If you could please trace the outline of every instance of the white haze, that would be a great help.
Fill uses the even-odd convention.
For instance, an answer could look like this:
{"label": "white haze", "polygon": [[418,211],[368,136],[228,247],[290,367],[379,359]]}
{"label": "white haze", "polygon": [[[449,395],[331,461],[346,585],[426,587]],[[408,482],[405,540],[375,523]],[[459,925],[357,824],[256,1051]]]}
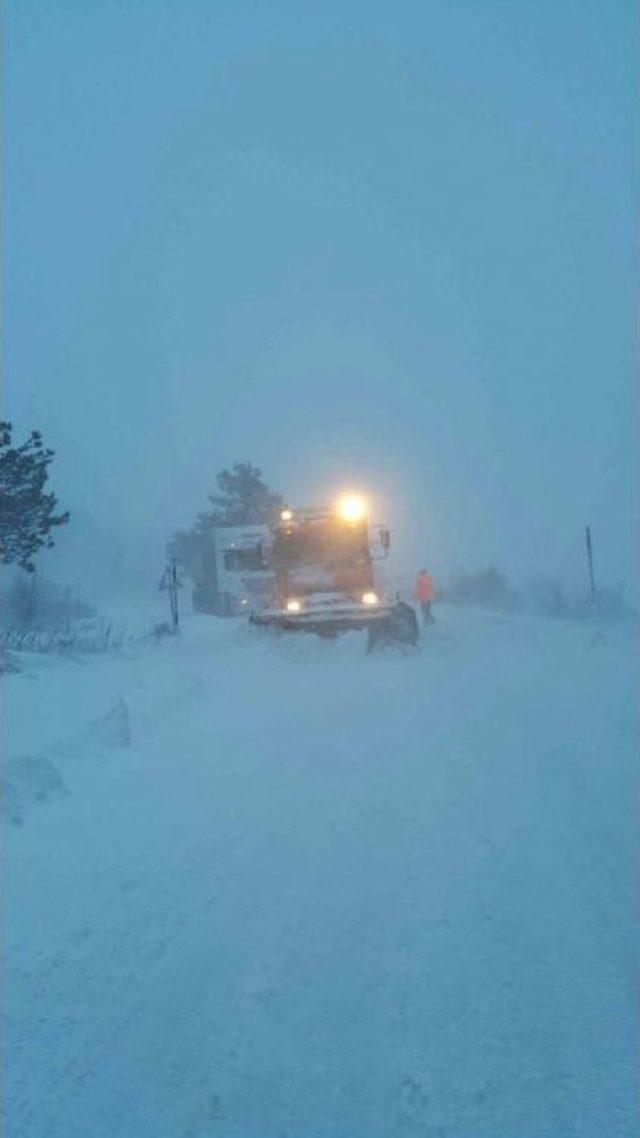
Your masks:
{"label": "white haze", "polygon": [[592,524],[600,583],[631,588],[634,576],[633,220],[633,18],[627,6],[568,4],[555,8],[405,4],[396,9],[330,4],[300,20],[297,5],[272,5],[268,21],[246,6],[191,3],[146,6],[9,4],[7,12],[6,209],[6,410],[19,436],[38,426],[57,452],[51,483],[74,517],[44,569],[102,582],[107,547],[129,549],[107,575],[155,581],[168,535],[204,508],[217,471],[237,459],[256,462],[269,482],[295,504],[321,503],[346,485],[365,489],[389,524],[406,570],[426,560],[441,578],[456,568],[499,564],[518,585],[539,570],[558,575],[578,590],[585,585],[583,526]]}

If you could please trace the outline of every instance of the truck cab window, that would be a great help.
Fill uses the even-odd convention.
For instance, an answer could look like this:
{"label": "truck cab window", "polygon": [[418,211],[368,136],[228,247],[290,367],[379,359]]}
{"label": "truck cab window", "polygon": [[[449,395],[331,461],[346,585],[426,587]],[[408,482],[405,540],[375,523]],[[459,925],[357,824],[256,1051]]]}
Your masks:
{"label": "truck cab window", "polygon": [[266,568],[261,545],[243,548],[239,547],[231,547],[224,550],[223,558],[225,571],[249,571],[253,572],[262,570]]}

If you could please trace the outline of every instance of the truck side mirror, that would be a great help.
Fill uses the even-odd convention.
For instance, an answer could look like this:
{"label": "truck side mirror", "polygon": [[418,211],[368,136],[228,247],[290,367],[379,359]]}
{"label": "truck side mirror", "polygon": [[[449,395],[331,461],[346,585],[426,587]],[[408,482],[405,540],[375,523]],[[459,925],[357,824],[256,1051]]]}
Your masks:
{"label": "truck side mirror", "polygon": [[385,553],[389,551],[391,543],[390,534],[389,529],[383,528],[380,532],[380,542],[381,546]]}

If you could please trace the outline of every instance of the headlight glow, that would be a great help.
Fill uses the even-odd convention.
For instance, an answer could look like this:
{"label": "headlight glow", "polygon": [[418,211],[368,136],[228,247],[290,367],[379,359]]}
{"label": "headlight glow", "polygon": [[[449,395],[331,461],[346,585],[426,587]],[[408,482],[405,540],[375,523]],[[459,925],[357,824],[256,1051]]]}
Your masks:
{"label": "headlight glow", "polygon": [[359,521],[365,516],[366,508],[364,500],[360,497],[353,495],[347,495],[341,499],[338,505],[338,511],[344,520],[352,522]]}
{"label": "headlight glow", "polygon": [[363,594],[362,598],[362,602],[366,605],[375,605],[379,603],[379,599],[377,594],[373,591],[368,591]]}
{"label": "headlight glow", "polygon": [[300,613],[302,606],[300,600],[292,598],[286,601],[286,610],[291,613]]}
{"label": "headlight glow", "polygon": [[286,508],[281,511],[280,517],[281,521],[287,522],[293,520],[293,512],[290,508]]}

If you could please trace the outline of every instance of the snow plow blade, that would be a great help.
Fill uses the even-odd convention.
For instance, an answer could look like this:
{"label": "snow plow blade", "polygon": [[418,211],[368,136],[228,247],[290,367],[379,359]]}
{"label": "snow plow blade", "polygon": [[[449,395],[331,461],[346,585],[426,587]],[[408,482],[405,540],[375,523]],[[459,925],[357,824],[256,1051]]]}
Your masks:
{"label": "snow plow blade", "polygon": [[363,630],[368,632],[367,653],[381,647],[393,644],[417,645],[419,638],[418,624],[413,608],[400,602],[392,606],[386,606],[370,610],[356,607],[330,613],[308,611],[295,615],[278,610],[250,614],[249,622],[255,626],[290,632],[309,632],[326,639],[332,639],[346,631]]}
{"label": "snow plow blade", "polygon": [[391,610],[386,619],[375,625],[370,626],[368,634],[367,654],[384,647],[392,646],[417,647],[420,636],[419,626],[414,609],[404,602],[398,602]]}

